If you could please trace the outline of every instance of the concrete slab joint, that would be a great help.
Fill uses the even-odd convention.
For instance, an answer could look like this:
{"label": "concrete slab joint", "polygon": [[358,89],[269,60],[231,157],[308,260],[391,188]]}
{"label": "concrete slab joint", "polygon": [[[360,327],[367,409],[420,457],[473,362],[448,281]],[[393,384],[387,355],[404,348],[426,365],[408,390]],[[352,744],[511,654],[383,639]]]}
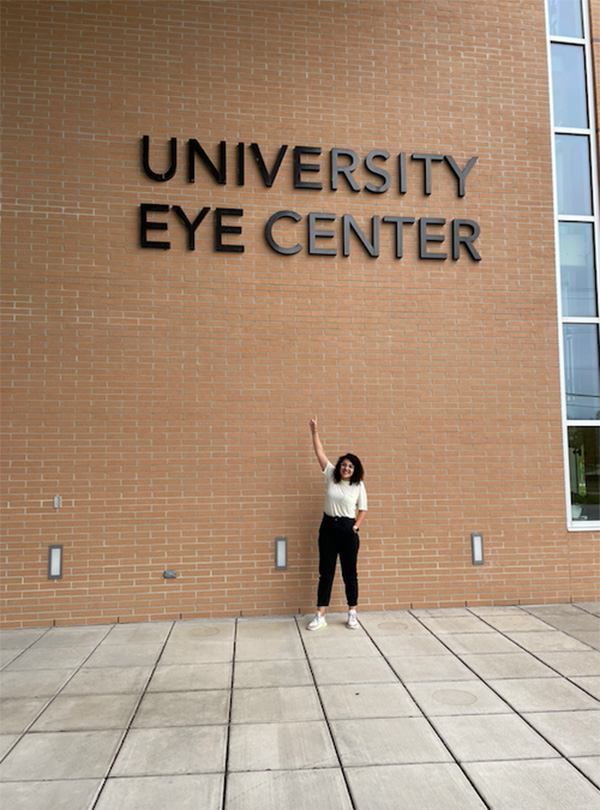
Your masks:
{"label": "concrete slab joint", "polygon": [[0,631],[3,659],[0,674],[2,722],[0,778],[2,806],[10,810],[111,810],[129,807],[222,810],[316,810],[362,810],[400,806],[413,810],[447,810],[451,807],[562,810],[566,807],[597,809],[600,804],[600,630],[600,604],[582,607],[587,642],[572,635],[582,623],[561,624],[558,610],[549,624],[537,608],[484,610],[361,612],[359,632],[348,633],[343,615],[330,614],[327,629],[317,636],[305,630],[309,616],[187,621],[87,628],[86,632],[66,629]]}

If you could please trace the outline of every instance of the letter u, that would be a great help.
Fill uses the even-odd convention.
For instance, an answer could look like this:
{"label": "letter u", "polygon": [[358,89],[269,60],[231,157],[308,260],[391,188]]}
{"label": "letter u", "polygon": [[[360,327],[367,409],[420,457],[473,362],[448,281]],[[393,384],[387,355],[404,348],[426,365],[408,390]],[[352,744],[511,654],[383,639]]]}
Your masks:
{"label": "letter u", "polygon": [[146,135],[142,137],[143,153],[142,160],[144,173],[151,179],[158,182],[165,182],[169,180],[175,175],[177,166],[177,138],[170,138],[170,164],[168,170],[163,173],[154,172],[149,165],[149,155],[150,137]]}

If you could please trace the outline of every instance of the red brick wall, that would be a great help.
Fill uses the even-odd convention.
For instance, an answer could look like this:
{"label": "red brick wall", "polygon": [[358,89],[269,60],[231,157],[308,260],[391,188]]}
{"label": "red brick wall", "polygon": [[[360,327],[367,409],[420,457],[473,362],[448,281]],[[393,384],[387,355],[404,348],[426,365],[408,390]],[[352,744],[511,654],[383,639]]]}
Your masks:
{"label": "red brick wall", "polygon": [[[598,583],[598,534],[566,532],[561,434],[546,49],[543,2],[313,2],[12,2],[2,4],[3,135],[5,207],[2,221],[4,394],[2,610],[6,626],[145,620],[308,611],[315,604],[317,535],[324,485],[311,449],[307,419],[318,414],[325,449],[332,458],[351,449],[364,459],[370,509],[363,533],[359,565],[362,609],[549,602],[596,598]],[[395,259],[391,225],[382,226],[380,257],[371,259],[353,237],[350,256],[342,256],[340,219],[349,212],[368,234],[372,215],[446,218],[446,241],[428,250],[450,252],[449,222],[460,217],[479,222],[478,263],[463,250],[458,260],[418,259],[416,225],[406,227],[403,259]],[[384,195],[329,188],[329,153],[334,148],[389,151],[393,185]],[[180,205],[190,218],[210,206],[191,251],[174,212],[150,217],[168,222],[168,232],[150,231],[150,240],[170,239],[171,250],[140,249],[139,205]],[[195,184],[187,183],[185,145],[195,137],[215,162],[220,141],[227,142],[228,184],[219,186],[197,161]],[[452,155],[461,167],[478,155],[461,199],[447,164],[432,164],[432,195],[423,193],[423,164],[412,153]],[[215,252],[213,218],[215,207],[242,208],[242,235],[224,234],[225,243],[245,245],[245,253]],[[337,256],[308,255],[305,225],[308,212],[333,212],[335,238],[317,240]],[[178,171],[168,183],[153,182],[142,172],[141,136],[151,136],[151,167],[165,171],[169,138],[178,138]],[[322,167],[302,180],[323,182],[323,191],[293,188],[293,146],[319,146],[323,154],[302,159]],[[282,244],[303,246],[297,255],[279,255],[266,245],[262,232],[269,215],[285,209],[300,213],[302,222],[280,221],[273,232]],[[258,142],[269,168],[282,144],[289,147],[273,186],[266,189],[249,149]],[[47,547],[55,542],[64,546],[64,577],[47,581]],[[289,568],[273,571],[273,539],[288,537]],[[471,566],[470,534],[484,535],[485,566]],[[236,185],[235,160],[237,143],[246,143],[245,186]],[[406,153],[406,193],[399,194],[395,155]],[[362,168],[354,173],[360,185],[380,182]],[[336,583],[332,608],[344,605],[341,583]],[[177,570],[177,580],[162,580],[165,568]]]}

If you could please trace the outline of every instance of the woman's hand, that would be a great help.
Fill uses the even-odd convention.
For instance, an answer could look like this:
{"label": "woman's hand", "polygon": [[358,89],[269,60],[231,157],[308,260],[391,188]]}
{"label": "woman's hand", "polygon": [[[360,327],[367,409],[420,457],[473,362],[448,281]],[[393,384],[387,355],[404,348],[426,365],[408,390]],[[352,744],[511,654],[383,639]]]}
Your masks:
{"label": "woman's hand", "polygon": [[357,518],[353,527],[354,533],[358,534],[361,524],[362,523],[364,519],[366,514],[366,510],[360,510],[358,513]]}
{"label": "woman's hand", "polygon": [[321,468],[324,471],[329,462],[327,457],[324,452],[322,444],[318,435],[317,426],[317,418],[315,417],[309,421],[313,443],[313,447]]}

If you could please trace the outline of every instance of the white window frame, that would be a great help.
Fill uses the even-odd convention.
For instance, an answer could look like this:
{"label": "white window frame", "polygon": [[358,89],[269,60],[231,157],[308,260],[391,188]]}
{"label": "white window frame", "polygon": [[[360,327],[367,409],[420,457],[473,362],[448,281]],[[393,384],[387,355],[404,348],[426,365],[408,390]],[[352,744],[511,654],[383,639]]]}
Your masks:
{"label": "white window frame", "polygon": [[[600,527],[600,521],[584,521],[573,519],[571,512],[571,490],[569,460],[568,429],[572,427],[596,427],[600,432],[600,420],[571,420],[567,418],[567,412],[563,325],[569,323],[600,325],[600,195],[598,177],[598,159],[596,137],[596,116],[593,78],[592,47],[589,5],[588,0],[581,0],[583,38],[566,37],[551,35],[547,0],[545,0],[551,134],[551,146],[553,173],[555,241],[557,301],[561,400],[566,515],[568,531],[597,531]],[[560,222],[574,222],[591,223],[593,228],[596,286],[596,317],[567,317],[563,315],[559,242],[559,226]],[[553,43],[583,46],[586,81],[588,128],[576,128],[554,127],[551,49]],[[592,215],[558,215],[555,138],[557,134],[578,135],[587,135],[590,149],[590,179],[592,186]]]}

